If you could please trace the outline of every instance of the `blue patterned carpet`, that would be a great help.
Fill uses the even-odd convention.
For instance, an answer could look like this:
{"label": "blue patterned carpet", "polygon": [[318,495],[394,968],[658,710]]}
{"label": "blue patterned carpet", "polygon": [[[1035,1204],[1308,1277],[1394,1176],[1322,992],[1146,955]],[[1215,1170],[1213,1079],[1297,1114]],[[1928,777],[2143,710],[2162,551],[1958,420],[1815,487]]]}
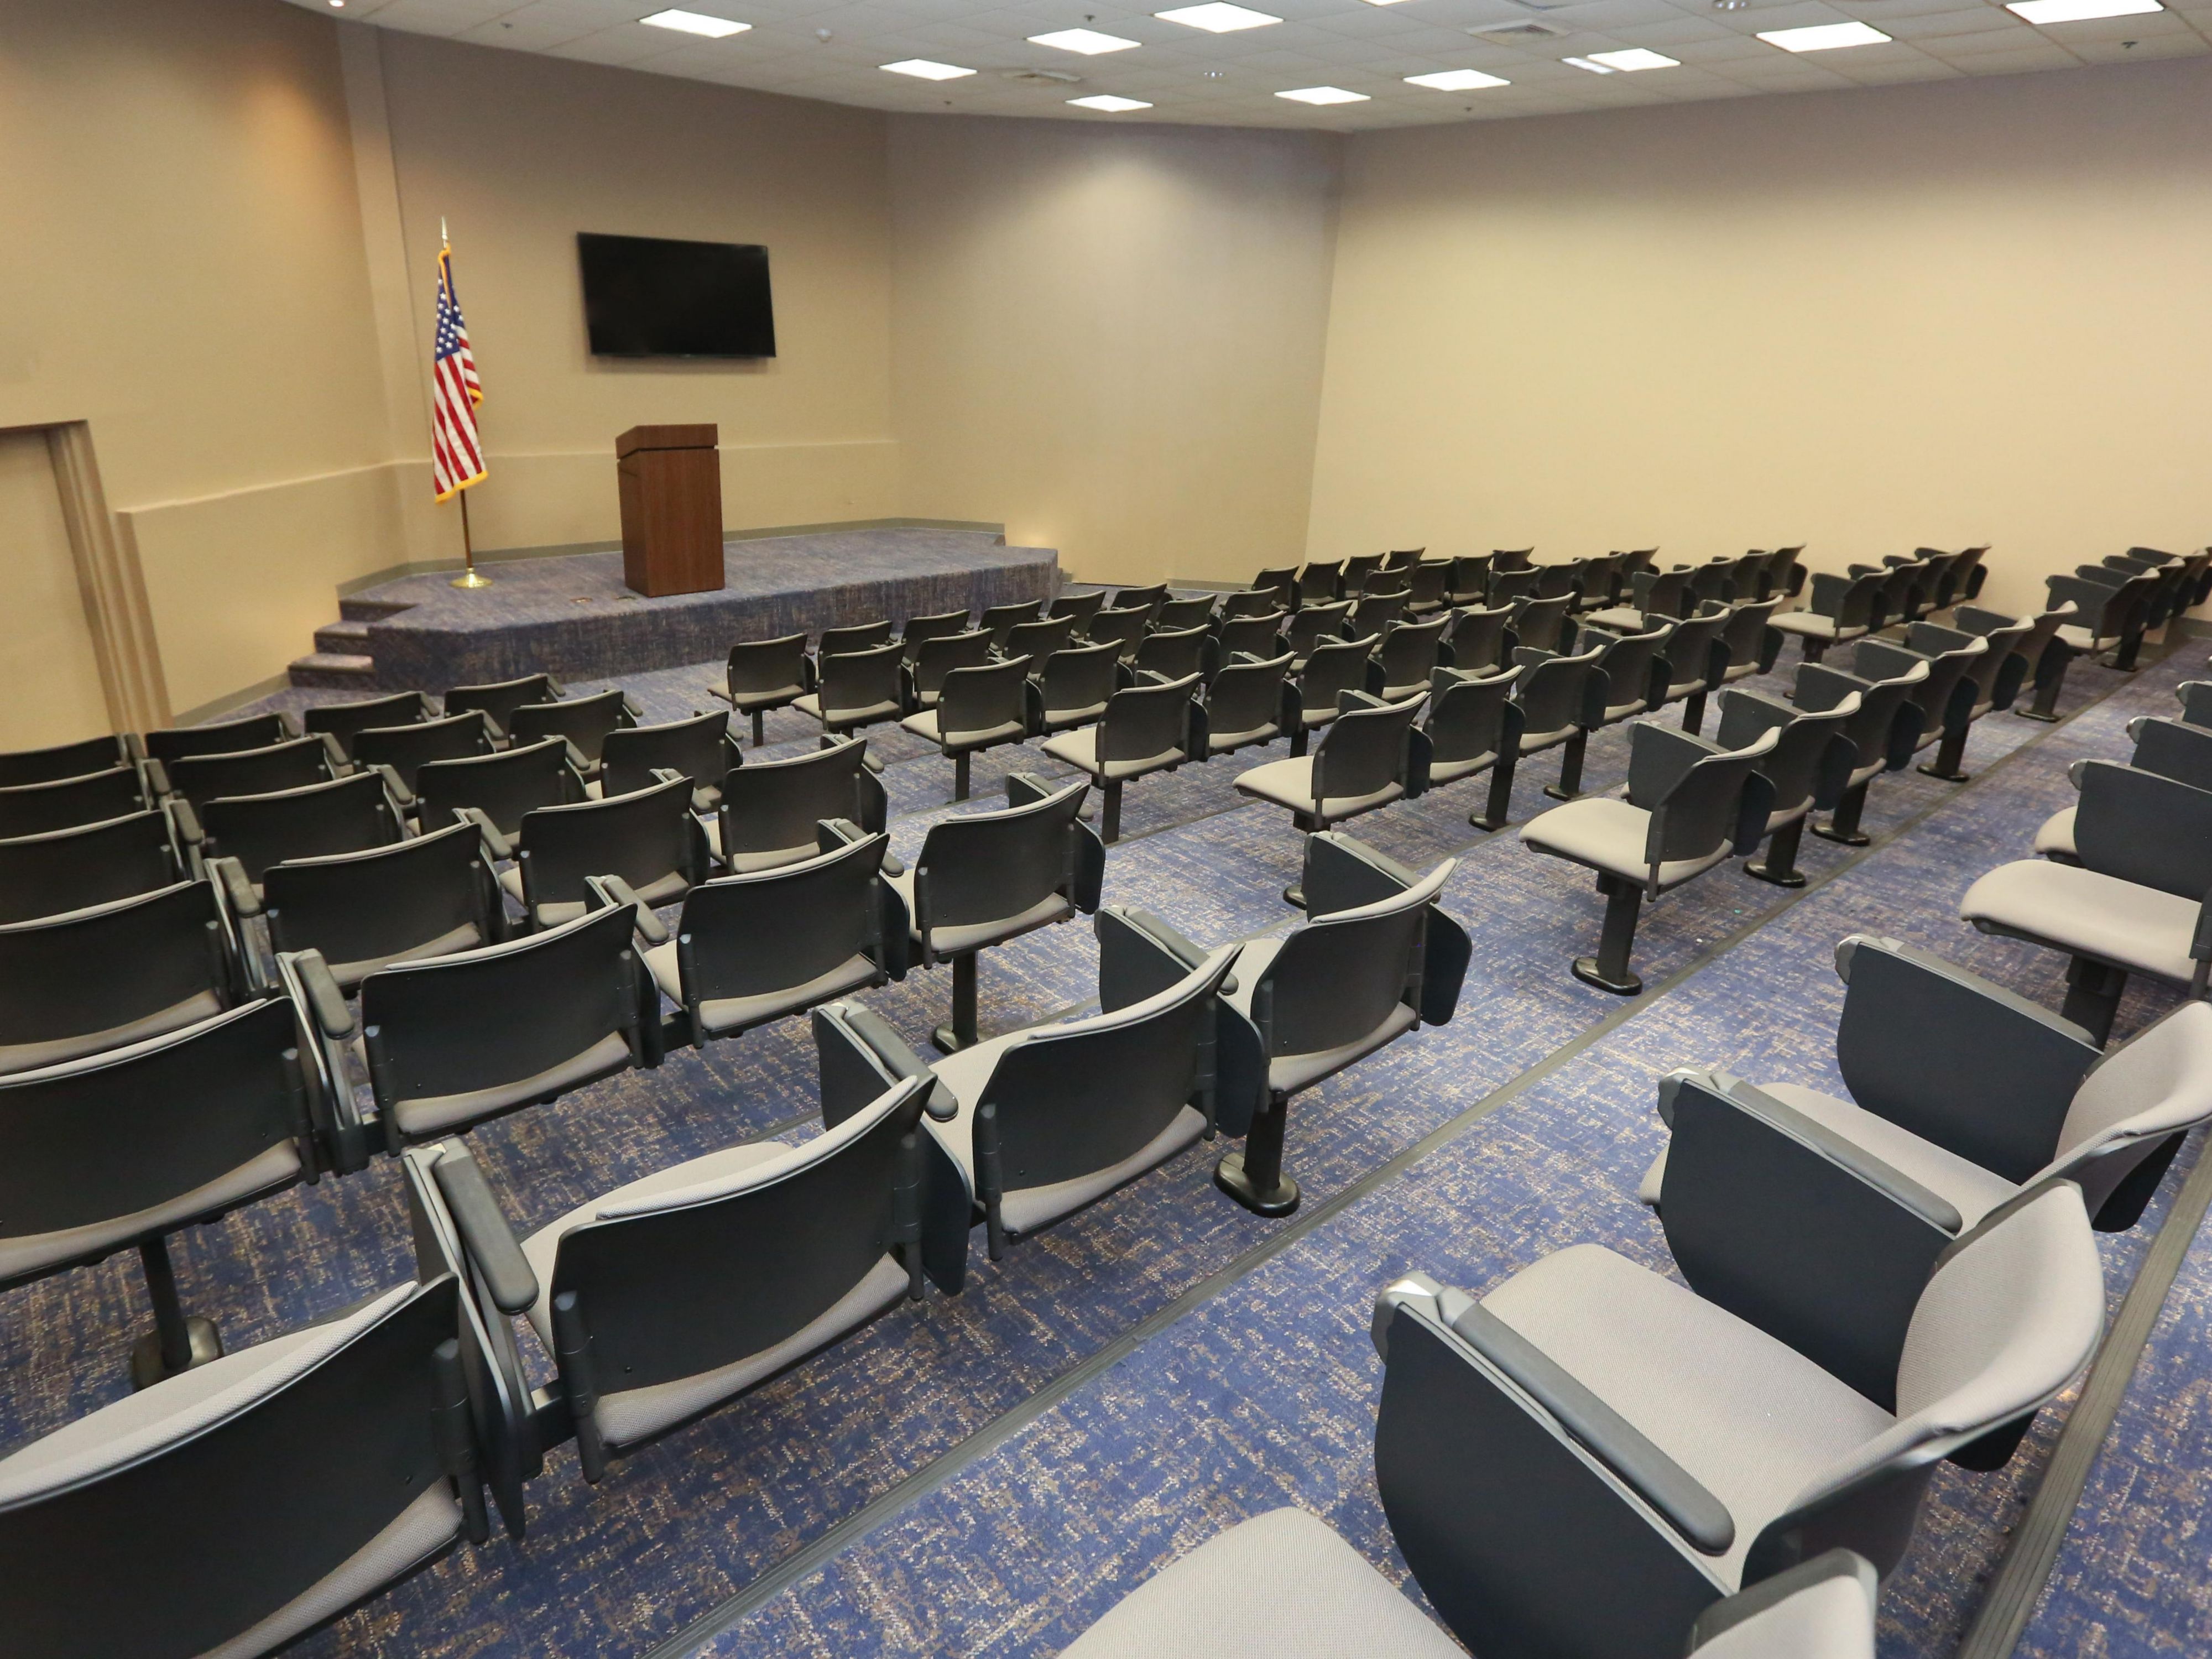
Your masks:
{"label": "blue patterned carpet", "polygon": [[[977,1244],[966,1292],[905,1306],[747,1397],[625,1460],[588,1489],[563,1448],[532,1490],[528,1540],[459,1553],[301,1645],[313,1655],[632,1655],[667,1641],[822,1540],[836,1547],[700,1648],[714,1654],[1048,1656],[1157,1568],[1235,1519],[1291,1501],[1325,1516],[1372,1560],[1402,1578],[1373,1490],[1370,1437],[1381,1373],[1365,1333],[1375,1290],[1408,1267],[1478,1289],[1565,1243],[1596,1239],[1663,1270],[1665,1246],[1632,1193],[1660,1141],[1653,1085],[1676,1064],[1721,1061],[1754,1079],[1832,1083],[1833,941],[1860,928],[1911,939],[2056,1006],[2061,959],[1965,928],[1955,903],[1974,875],[2025,850],[2039,820],[2071,798],[2063,768],[2080,754],[2125,755],[2125,719],[2171,707],[2179,660],[2128,678],[2077,663],[2058,729],[1996,715],[1976,729],[1964,788],[1903,773],[1878,781],[1865,819],[1877,845],[1859,854],[1809,838],[1802,861],[1815,884],[1793,896],[1723,867],[1653,907],[1637,942],[1647,994],[1626,1003],[1571,981],[1566,962],[1594,944],[1603,903],[1577,871],[1468,827],[1483,780],[1360,819],[1353,833],[1409,864],[1463,859],[1443,901],[1476,944],[1459,1013],[1297,1100],[1285,1156],[1309,1196],[1291,1223],[1259,1221],[1213,1190],[1205,1146],[989,1264]],[[2201,1250],[2185,1271],[2033,1635],[2040,1653],[2203,1651],[2212,1570],[2197,1528],[2212,1429],[2203,1409],[2212,1271]],[[811,1047],[796,1019],[481,1127],[471,1139],[517,1225],[528,1230],[622,1181],[746,1139],[805,1137],[813,1103]],[[265,1203],[174,1243],[185,1301],[242,1346],[347,1304],[410,1271],[398,1180],[383,1166]],[[1284,816],[1235,795],[1233,775],[1280,748],[1133,785],[1105,896],[1158,911],[1209,945],[1283,930],[1300,846]],[[134,1260],[114,1260],[0,1297],[0,1445],[45,1431],[122,1393],[125,1349],[147,1317]],[[2007,1471],[1940,1474],[1917,1547],[1885,1595],[1884,1654],[1936,1656],[1955,1644],[2064,1414],[2055,1407]],[[981,1021],[987,1032],[1068,1015],[1094,998],[1095,946],[1078,924],[1031,935],[985,958]],[[916,739],[879,727],[898,852],[908,855],[950,805],[951,766]],[[865,998],[920,1047],[947,1006],[947,976],[921,972]],[[707,707],[708,664],[624,678],[657,719]],[[1058,770],[1032,750],[978,757],[975,805],[992,805],[1007,769]],[[2102,1239],[2116,1307],[2165,1199],[2134,1232]],[[1615,729],[1591,743],[1587,787],[1623,782],[1628,738]],[[1547,756],[1523,769],[1513,817],[1532,817],[1557,764]],[[772,714],[773,748],[812,743],[809,721]],[[2123,1030],[2167,1006],[2155,988],[2130,993]]]}

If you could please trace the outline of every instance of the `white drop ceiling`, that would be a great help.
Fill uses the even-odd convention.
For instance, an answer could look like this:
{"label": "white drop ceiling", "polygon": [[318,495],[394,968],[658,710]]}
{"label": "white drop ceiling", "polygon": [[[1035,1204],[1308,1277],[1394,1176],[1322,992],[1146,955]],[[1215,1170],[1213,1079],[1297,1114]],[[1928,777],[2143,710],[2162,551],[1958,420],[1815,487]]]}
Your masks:
{"label": "white drop ceiling", "polygon": [[[2037,28],[1989,0],[1753,0],[1724,10],[1710,0],[1590,0],[1557,5],[1506,0],[1249,0],[1285,20],[1273,26],[1217,35],[1157,19],[1145,4],[1091,0],[699,0],[684,9],[748,23],[747,31],[715,40],[641,25],[659,0],[288,0],[307,9],[398,30],[877,109],[1347,131],[1751,95],[1948,80],[2212,52],[2212,0],[2166,0],[2163,11]],[[1886,44],[1795,55],[1756,39],[1760,32],[1857,19],[1893,37]],[[1133,49],[1089,57],[1029,43],[1029,36],[1082,27],[1139,42]],[[1598,76],[1564,59],[1638,46],[1680,60],[1676,67]],[[1470,68],[1508,79],[1510,86],[1452,94],[1407,85],[1405,76]],[[974,69],[973,75],[933,83],[884,71],[879,64],[915,58]],[[1367,101],[1310,106],[1275,94],[1322,85],[1365,94]],[[1067,99],[1099,94],[1145,100],[1151,110],[1110,115],[1071,106]],[[1564,31],[1553,38],[1503,42],[1471,31],[1537,21]],[[1066,80],[1019,78],[1042,70]]]}

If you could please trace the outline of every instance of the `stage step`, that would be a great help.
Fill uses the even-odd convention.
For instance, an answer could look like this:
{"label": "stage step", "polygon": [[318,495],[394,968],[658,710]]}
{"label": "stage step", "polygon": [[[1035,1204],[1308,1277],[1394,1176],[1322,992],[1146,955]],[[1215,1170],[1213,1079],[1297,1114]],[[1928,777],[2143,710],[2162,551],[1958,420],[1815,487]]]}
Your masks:
{"label": "stage step", "polygon": [[351,597],[340,599],[341,617],[345,621],[364,623],[377,621],[411,608],[412,602],[398,603]]}
{"label": "stage step", "polygon": [[343,620],[316,629],[313,640],[315,651],[319,653],[353,654],[368,654],[368,623],[365,621]]}
{"label": "stage step", "polygon": [[318,651],[295,660],[289,668],[289,683],[295,687],[338,689],[362,691],[374,690],[375,679],[374,659],[366,654]]}

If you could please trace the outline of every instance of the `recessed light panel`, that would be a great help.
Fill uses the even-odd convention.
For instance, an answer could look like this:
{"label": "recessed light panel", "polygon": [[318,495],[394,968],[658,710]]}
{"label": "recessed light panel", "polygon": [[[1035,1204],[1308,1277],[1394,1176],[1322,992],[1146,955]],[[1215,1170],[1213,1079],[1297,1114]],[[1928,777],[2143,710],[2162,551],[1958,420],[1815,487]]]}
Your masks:
{"label": "recessed light panel", "polygon": [[1206,0],[1206,3],[1189,5],[1153,14],[1157,18],[1215,33],[1224,33],[1280,23],[1282,18],[1222,0]]}
{"label": "recessed light panel", "polygon": [[922,59],[910,59],[879,65],[883,70],[930,81],[943,81],[970,76],[975,73],[975,70]]}
{"label": "recessed light panel", "polygon": [[1127,112],[1154,107],[1149,102],[1109,94],[1098,94],[1067,100],[1068,103],[1075,106],[1108,112]]}
{"label": "recessed light panel", "polygon": [[1030,43],[1085,55],[1099,55],[1134,48],[1139,46],[1140,42],[1085,28],[1071,28],[1027,38]]}
{"label": "recessed light panel", "polygon": [[1316,106],[1333,105],[1369,100],[1368,95],[1331,86],[1322,86],[1280,91],[1276,94],[1278,97]]}
{"label": "recessed light panel", "polygon": [[2159,0],[2020,0],[2006,8],[2036,26],[2155,12],[2166,9]]}
{"label": "recessed light panel", "polygon": [[1505,79],[1474,70],[1455,70],[1405,77],[1407,83],[1428,88],[1444,91],[1461,91],[1505,86],[1510,83]]}
{"label": "recessed light panel", "polygon": [[1864,22],[1856,21],[1832,24],[1818,25],[1759,33],[1757,39],[1791,52],[1806,52],[1886,43],[1893,38]]}
{"label": "recessed light panel", "polygon": [[642,24],[715,39],[725,38],[747,31],[752,27],[747,23],[681,9],[667,9],[637,20]]}
{"label": "recessed light panel", "polygon": [[1680,61],[1641,47],[1591,53],[1589,57],[1591,60],[1614,70],[1628,72],[1679,66]]}
{"label": "recessed light panel", "polygon": [[1601,75],[1610,75],[1616,71],[1610,66],[1585,57],[1568,57],[1562,60],[1565,64],[1587,71]]}

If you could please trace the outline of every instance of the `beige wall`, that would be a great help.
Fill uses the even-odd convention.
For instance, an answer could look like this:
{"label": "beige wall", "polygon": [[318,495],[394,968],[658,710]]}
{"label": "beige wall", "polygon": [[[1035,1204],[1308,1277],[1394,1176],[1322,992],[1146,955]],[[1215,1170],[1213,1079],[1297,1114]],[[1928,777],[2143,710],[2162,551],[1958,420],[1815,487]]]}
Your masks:
{"label": "beige wall", "polygon": [[893,334],[902,512],[921,516],[1004,521],[1009,540],[1060,548],[1064,568],[1087,579],[1246,578],[1263,564],[1296,559],[1303,544],[1326,312],[1336,149],[1331,140],[1298,135],[903,116],[890,124],[896,283]]}
{"label": "beige wall", "polygon": [[1769,98],[1364,136],[1351,142],[1339,240],[1310,547],[1317,556],[1425,542],[1443,551],[1527,544],[1564,554],[1656,542],[1686,557],[1802,539],[1809,562],[1832,567],[1918,544],[1995,544],[1989,597],[2008,607],[2037,600],[2042,574],[2139,542],[2179,550],[2212,538],[2212,308],[2204,297],[2212,261],[2212,62],[2195,60],[1863,92]]}
{"label": "beige wall", "polygon": [[8,691],[0,700],[0,750],[55,745],[100,732],[108,723],[98,661],[79,587],[70,538],[44,434],[0,431],[0,526],[5,526],[5,554],[0,560],[0,683]]}
{"label": "beige wall", "polygon": [[[893,514],[896,467],[890,393],[890,272],[883,115],[873,112],[382,30],[369,31],[380,56],[418,358],[428,360],[433,312],[430,296],[441,215],[453,236],[456,280],[487,394],[480,415],[492,476],[470,495],[477,544],[491,548],[563,545],[619,537],[612,441],[635,423],[712,422],[720,427],[726,525],[736,528],[862,519]],[[779,356],[759,363],[629,363],[591,358],[585,340],[574,238],[580,230],[769,245]]]}

